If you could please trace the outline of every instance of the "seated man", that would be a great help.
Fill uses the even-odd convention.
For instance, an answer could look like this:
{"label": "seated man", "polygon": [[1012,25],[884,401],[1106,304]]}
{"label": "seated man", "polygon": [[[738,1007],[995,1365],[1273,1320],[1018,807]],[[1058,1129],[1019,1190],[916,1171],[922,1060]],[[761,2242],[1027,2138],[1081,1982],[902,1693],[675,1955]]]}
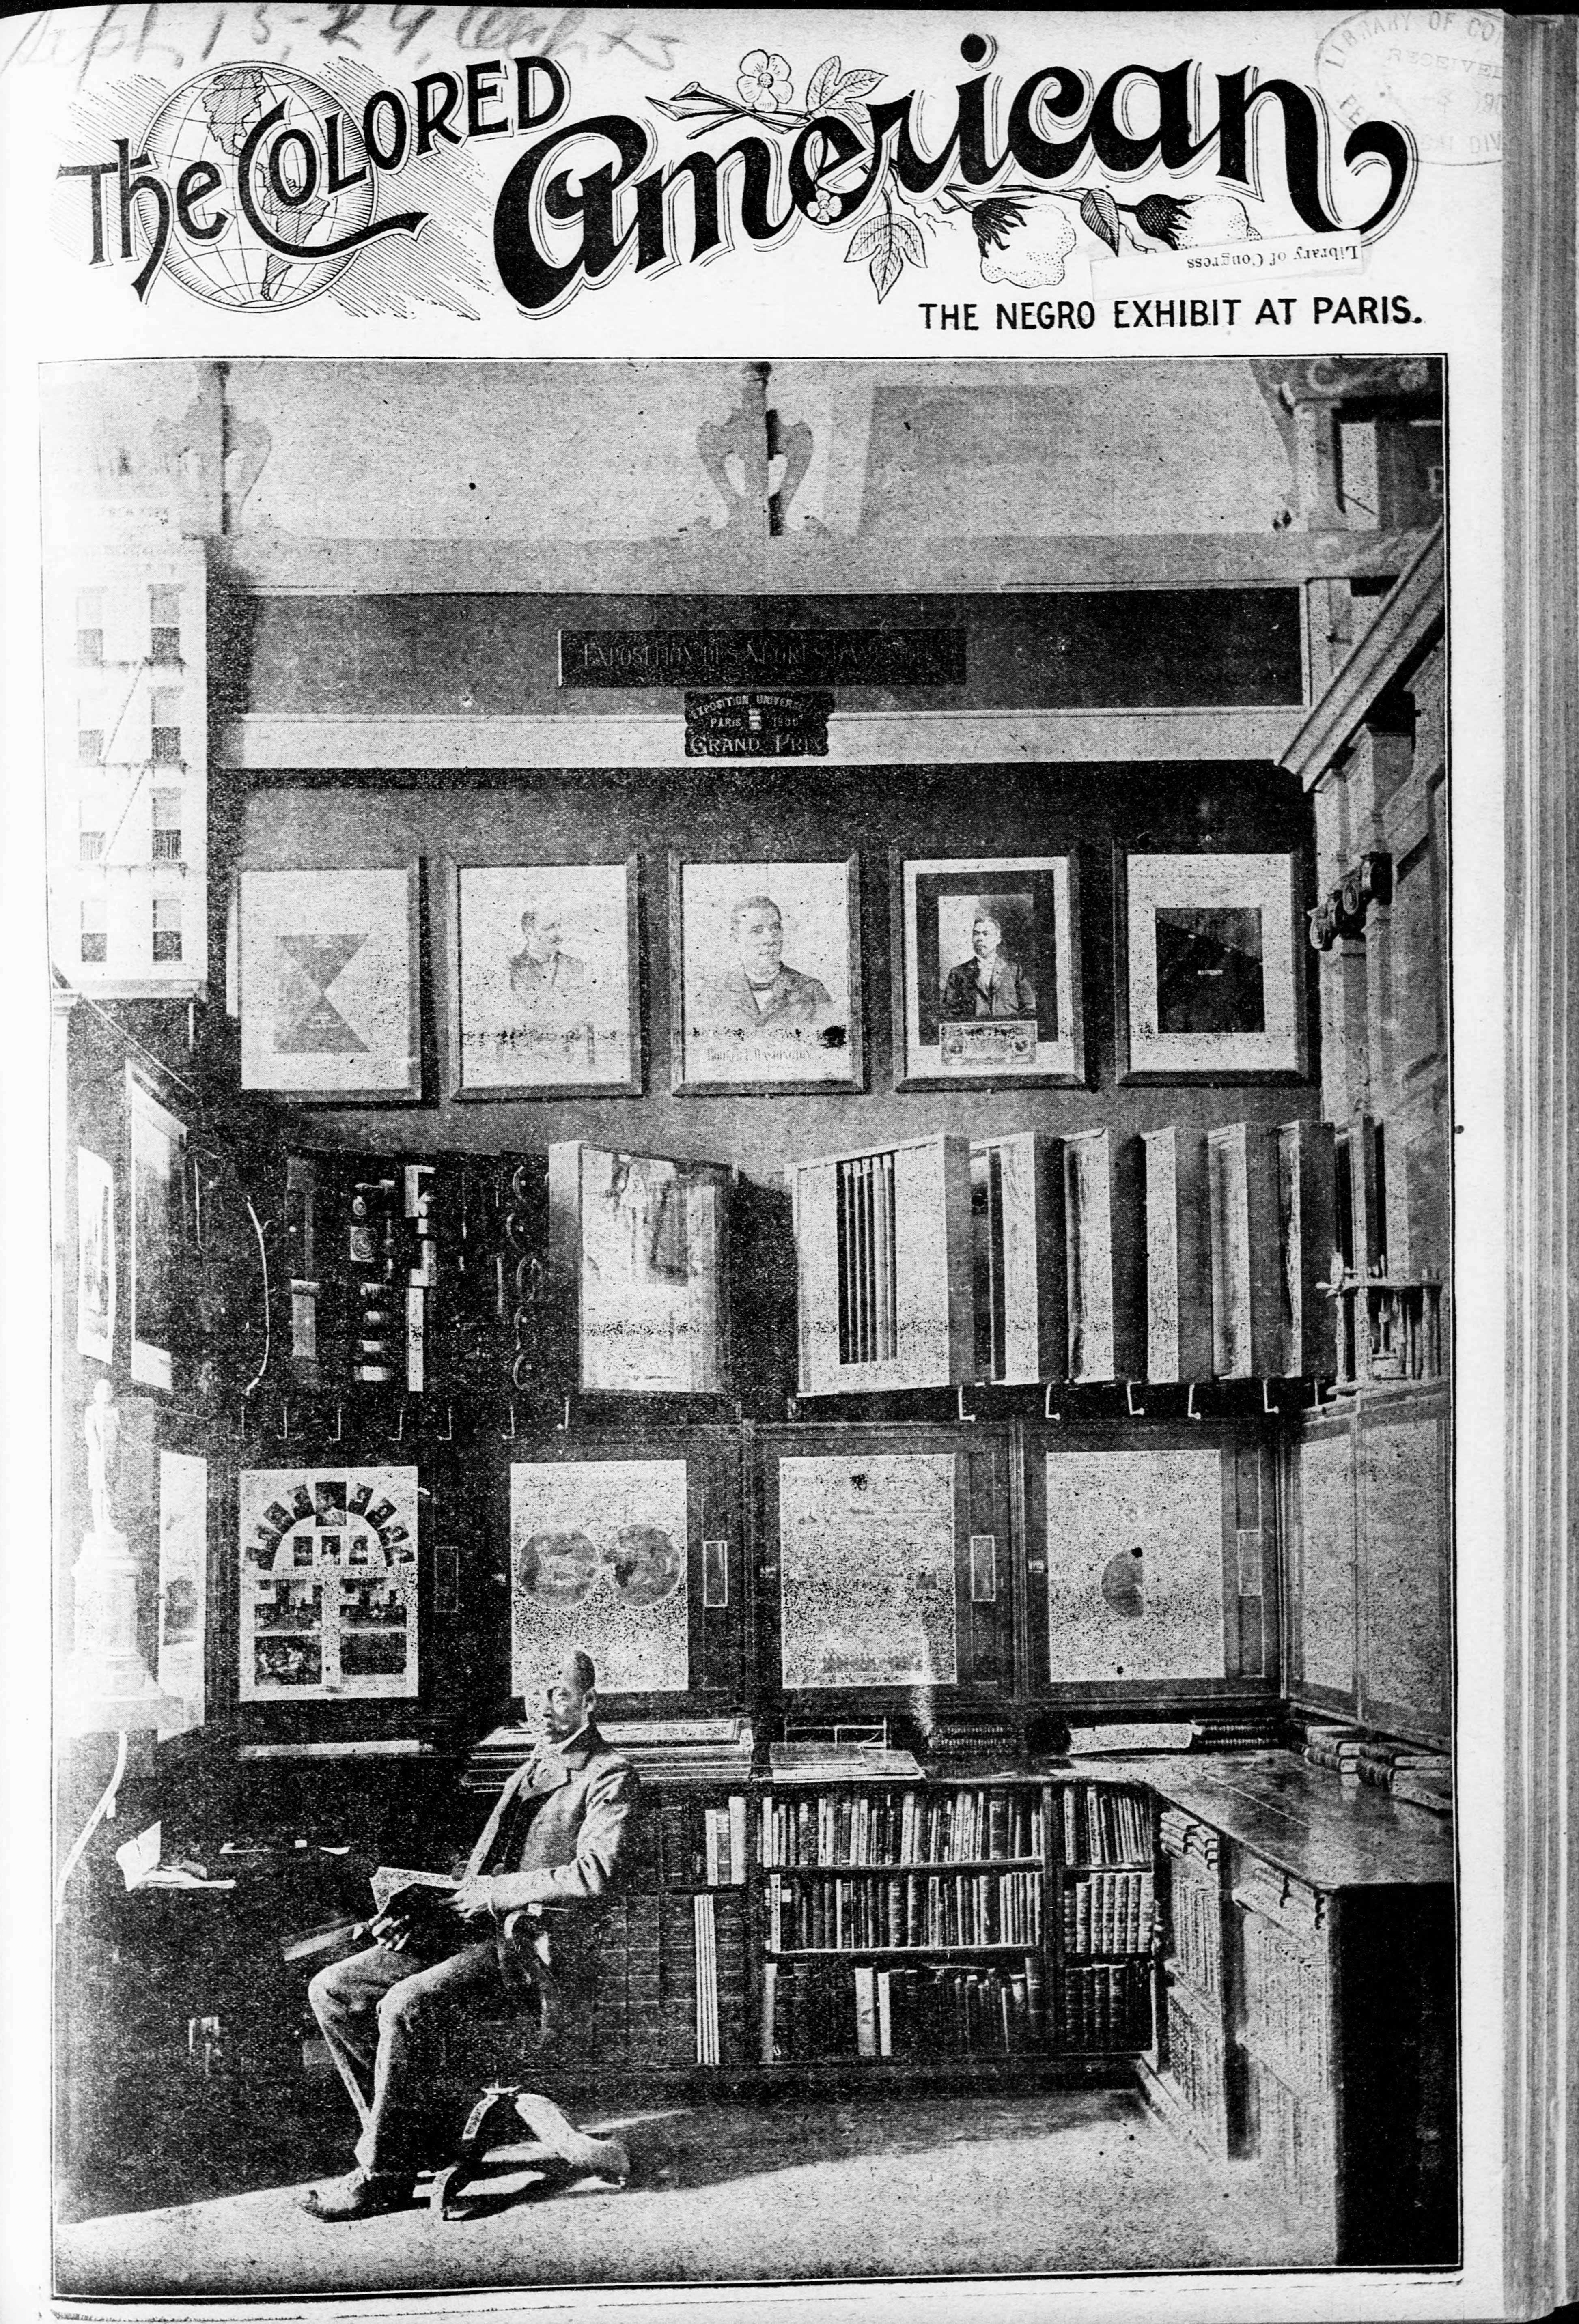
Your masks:
{"label": "seated man", "polygon": [[344,2180],[303,2199],[319,2218],[351,2221],[406,2204],[423,2163],[424,2116],[442,2034],[448,2027],[537,2005],[549,1981],[575,1978],[577,1951],[615,1875],[639,1788],[635,1770],[604,1741],[596,1726],[595,1668],[588,1655],[577,1650],[544,1695],[544,1738],[506,1784],[472,1852],[458,1890],[439,1910],[455,1917],[454,1936],[388,1913],[372,1923],[378,1944],[319,1972],[309,1989],[314,2013],[363,2123],[355,2170]]}

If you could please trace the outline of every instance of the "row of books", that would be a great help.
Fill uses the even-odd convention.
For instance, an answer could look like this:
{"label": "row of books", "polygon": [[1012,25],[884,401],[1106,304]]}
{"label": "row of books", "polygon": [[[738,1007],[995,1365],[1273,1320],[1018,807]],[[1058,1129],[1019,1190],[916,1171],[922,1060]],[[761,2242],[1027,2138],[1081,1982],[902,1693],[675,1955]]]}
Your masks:
{"label": "row of books", "polygon": [[1214,2028],[1198,2023],[1170,1992],[1168,2014],[1168,2072],[1191,2112],[1219,2133],[1226,2133],[1226,2094],[1222,2037]]}
{"label": "row of books", "polygon": [[1148,1966],[1139,1962],[1085,1967],[1066,1966],[1059,1982],[1059,2034],[1064,2046],[1070,2049],[1118,2050],[1143,2048],[1151,2036],[1150,1978]]}
{"label": "row of books", "polygon": [[969,1788],[934,1792],[882,1790],[830,1792],[798,1800],[771,1797],[763,1803],[760,1850],[763,1866],[854,1866],[1040,1859],[1045,1840],[1040,1794],[1022,1787],[1011,1790]]}
{"label": "row of books", "polygon": [[1221,1837],[1213,1828],[1181,1809],[1173,1806],[1163,1808],[1159,1821],[1159,1835],[1164,1850],[1177,1857],[1195,1859],[1215,1872],[1221,1860]]}
{"label": "row of books", "polygon": [[1220,1996],[1222,1981],[1222,1926],[1220,1900],[1214,1889],[1199,1881],[1178,1875],[1173,1880],[1171,1904],[1171,1931],[1174,1953],[1178,1968],[1199,1993],[1214,2000]]}
{"label": "row of books", "polygon": [[1247,2082],[1251,2149],[1296,2203],[1307,2208],[1325,2208],[1332,2203],[1334,2185],[1332,2145],[1326,2108],[1307,2103],[1288,2089],[1252,2054],[1248,2062]]}
{"label": "row of books", "polygon": [[[749,1777],[755,1750],[754,1730],[750,1720],[737,1714],[669,1720],[599,1720],[600,1732],[649,1780],[656,1784],[693,1784],[715,1785],[732,1781],[742,1784]],[[535,1727],[508,1722],[490,1731],[471,1747],[462,1781],[463,1789],[495,1794],[508,1777],[530,1757],[540,1738]]]}
{"label": "row of books", "polygon": [[1013,1967],[906,1967],[892,1969],[769,1962],[764,1969],[761,2052],[763,2062],[787,2064],[815,2059],[1016,2055],[1040,2052],[1047,2043],[1045,1987],[1040,1959],[1031,1952]]}
{"label": "row of books", "polygon": [[845,1877],[799,1883],[775,1872],[768,1885],[769,1942],[773,1950],[965,1948],[1041,1943],[1041,1876],[1034,1871],[994,1874]]}
{"label": "row of books", "polygon": [[1126,1870],[1097,1873],[1067,1882],[1062,1895],[1062,1928],[1065,1956],[1099,1954],[1133,1955],[1150,1951],[1155,1925],[1154,1877],[1150,1871]]}
{"label": "row of books", "polygon": [[713,1895],[702,1891],[692,1898],[696,1943],[696,2053],[698,2065],[718,2065],[721,2056],[717,1942]]}
{"label": "row of books", "polygon": [[1243,1916],[1245,2043],[1298,2082],[1319,2091],[1326,2086],[1329,2064],[1327,1972],[1324,1954],[1313,1952],[1254,1911]]}
{"label": "row of books", "polygon": [[727,1888],[702,1895],[707,1930],[699,1929],[696,1895],[625,1894],[608,1905],[604,1914],[589,2056],[635,2070],[691,2070],[698,2061],[698,2026],[706,2025],[723,2063],[740,2061],[746,2042],[746,1954],[743,1895]]}
{"label": "row of books", "polygon": [[1138,1794],[1103,1786],[1069,1784],[1061,1790],[1063,1856],[1065,1863],[1147,1864],[1151,1860],[1152,1848],[1150,1809]]}
{"label": "row of books", "polygon": [[1386,1791],[1399,1799],[1444,1815],[1452,1812],[1452,1766],[1448,1757],[1426,1746],[1379,1740],[1359,1727],[1344,1724],[1325,1724],[1306,1729],[1305,1757],[1308,1763],[1338,1774],[1344,1779]]}
{"label": "row of books", "polygon": [[725,1804],[706,1807],[703,1811],[705,1877],[709,1887],[745,1885],[747,1868],[746,1801],[743,1794],[732,1794]]}

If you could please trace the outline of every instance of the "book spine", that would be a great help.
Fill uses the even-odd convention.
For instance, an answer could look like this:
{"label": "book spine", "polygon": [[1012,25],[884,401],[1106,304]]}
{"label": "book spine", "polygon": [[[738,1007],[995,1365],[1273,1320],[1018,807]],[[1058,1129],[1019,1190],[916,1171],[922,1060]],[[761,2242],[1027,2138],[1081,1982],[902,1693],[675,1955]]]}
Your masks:
{"label": "book spine", "polygon": [[778,1962],[770,1960],[764,1967],[763,1972],[760,2038],[760,2056],[762,2064],[771,2065],[780,2058],[778,2016],[778,1982],[780,1970]]}
{"label": "book spine", "polygon": [[871,1965],[856,1965],[854,1973],[857,2055],[863,2058],[874,2058],[879,2054],[874,1970]]}

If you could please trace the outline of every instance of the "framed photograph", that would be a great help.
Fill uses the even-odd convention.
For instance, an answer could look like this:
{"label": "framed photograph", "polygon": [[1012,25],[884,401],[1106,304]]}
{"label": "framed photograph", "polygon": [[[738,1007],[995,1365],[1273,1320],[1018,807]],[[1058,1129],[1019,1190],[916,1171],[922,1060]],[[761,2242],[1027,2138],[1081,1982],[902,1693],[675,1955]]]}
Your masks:
{"label": "framed photograph", "polygon": [[791,1093],[810,1089],[858,1090],[863,1086],[857,861],[693,862],[670,855],[671,1040],[675,1093]]}
{"label": "framed photograph", "polygon": [[620,862],[447,867],[450,909],[450,973],[448,1016],[449,1091],[457,1099],[510,1099],[585,1092],[639,1095],[642,1083],[640,1015],[639,859]]}
{"label": "framed photograph", "polygon": [[243,1086],[306,1102],[417,1101],[420,1100],[419,871],[415,862],[395,869],[243,870],[239,876],[239,989]]}
{"label": "framed photograph", "polygon": [[1307,1057],[1300,895],[1303,864],[1292,853],[1186,854],[1127,853],[1115,851],[1115,987],[1119,1073],[1124,1081],[1303,1077]]}
{"label": "framed photograph", "polygon": [[1085,1080],[1078,917],[1078,869],[1076,856],[904,860],[895,852],[891,858],[895,1085],[900,1090],[975,1085],[1079,1084]]}
{"label": "framed photograph", "polygon": [[184,1159],[187,1133],[185,1126],[155,1099],[128,1065],[125,1072],[130,1156],[130,1368],[133,1380],[168,1392],[172,1388],[172,1339],[180,1298],[180,1268],[184,1233]]}
{"label": "framed photograph", "polygon": [[78,1148],[77,1193],[78,1255],[77,1343],[78,1353],[106,1364],[112,1362],[117,1289],[115,1176],[110,1164],[87,1148]]}

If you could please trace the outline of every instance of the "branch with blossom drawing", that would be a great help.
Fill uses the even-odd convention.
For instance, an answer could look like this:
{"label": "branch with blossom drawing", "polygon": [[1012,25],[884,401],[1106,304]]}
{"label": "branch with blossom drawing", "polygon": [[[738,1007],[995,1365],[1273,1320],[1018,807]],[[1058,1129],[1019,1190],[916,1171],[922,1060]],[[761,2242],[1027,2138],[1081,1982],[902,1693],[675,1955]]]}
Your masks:
{"label": "branch with blossom drawing", "polygon": [[[1078,240],[1076,220],[1110,252],[1174,250],[1260,239],[1242,201],[1227,195],[1180,196],[1153,191],[1129,204],[1100,186],[1065,188],[1008,181],[987,192],[953,184],[928,203],[907,200],[879,143],[873,107],[860,103],[885,77],[875,69],[845,69],[838,54],[828,56],[810,73],[798,107],[792,68],[783,55],[758,47],[742,56],[733,97],[692,82],[667,99],[650,100],[669,119],[691,124],[690,140],[737,121],[797,136],[811,180],[797,200],[808,223],[824,227],[843,225],[856,209],[865,211],[845,247],[845,263],[864,263],[881,303],[910,266],[928,265],[927,237],[944,221],[964,216],[975,232],[983,280],[1030,287],[1058,284]],[[843,122],[863,140],[863,152],[839,162],[828,138],[803,134],[831,117]]]}
{"label": "branch with blossom drawing", "polygon": [[693,80],[669,99],[650,98],[655,108],[672,120],[695,122],[688,134],[692,140],[724,124],[741,120],[755,126],[800,131],[818,116],[836,115],[861,130],[870,127],[855,102],[877,88],[884,74],[866,69],[845,69],[839,55],[830,55],[813,71],[805,87],[803,107],[795,107],[792,69],[783,56],[759,48],[748,51],[740,61],[734,98],[709,90]]}

